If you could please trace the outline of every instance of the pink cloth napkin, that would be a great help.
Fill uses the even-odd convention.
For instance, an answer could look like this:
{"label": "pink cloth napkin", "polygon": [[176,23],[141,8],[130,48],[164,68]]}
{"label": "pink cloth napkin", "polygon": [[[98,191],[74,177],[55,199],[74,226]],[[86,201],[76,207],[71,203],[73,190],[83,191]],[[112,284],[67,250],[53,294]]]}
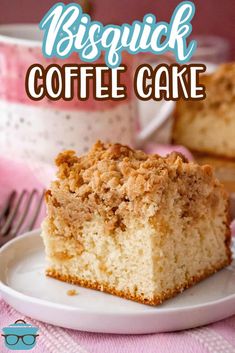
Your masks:
{"label": "pink cloth napkin", "polygon": [[[19,319],[25,319],[25,321],[39,327],[40,331],[36,347],[32,351],[36,353],[121,353],[168,353],[172,352],[177,353],[235,353],[235,316],[208,326],[179,332],[143,335],[115,335],[88,333],[60,328],[40,322],[34,320],[30,318],[26,318],[9,306],[0,298],[0,329],[14,322]],[[14,188],[21,191],[24,187],[29,190],[35,187],[40,188],[44,187],[30,172],[22,163],[10,162],[6,159],[0,157],[0,207],[9,193]],[[9,349],[5,348],[2,337],[0,335],[0,353],[10,353]],[[156,152],[159,153],[159,146]]]}

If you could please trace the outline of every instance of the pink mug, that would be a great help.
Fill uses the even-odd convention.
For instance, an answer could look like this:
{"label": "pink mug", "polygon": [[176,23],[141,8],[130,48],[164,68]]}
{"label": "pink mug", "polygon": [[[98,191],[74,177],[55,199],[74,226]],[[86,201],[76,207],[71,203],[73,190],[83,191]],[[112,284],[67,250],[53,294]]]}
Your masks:
{"label": "pink mug", "polygon": [[[162,105],[153,120],[140,132],[137,109],[137,100],[132,89],[132,78],[133,56],[123,55],[123,62],[128,68],[127,73],[122,76],[128,92],[128,98],[123,101],[97,101],[91,98],[86,101],[73,100],[68,102],[62,100],[56,101],[51,101],[45,98],[39,102],[28,99],[25,89],[25,74],[30,65],[39,63],[45,66],[52,63],[65,64],[64,60],[44,58],[41,51],[42,41],[42,34],[37,25],[24,24],[18,25],[0,25],[0,108],[1,112],[0,127],[0,152],[22,159],[28,163],[42,180],[47,183],[54,171],[53,167],[53,159],[61,150],[70,149],[76,150],[79,155],[85,153],[96,140],[118,142],[132,146],[141,145],[161,124],[166,118],[172,108],[170,103]],[[73,53],[70,58],[66,59],[66,62],[79,63],[79,57]]]}

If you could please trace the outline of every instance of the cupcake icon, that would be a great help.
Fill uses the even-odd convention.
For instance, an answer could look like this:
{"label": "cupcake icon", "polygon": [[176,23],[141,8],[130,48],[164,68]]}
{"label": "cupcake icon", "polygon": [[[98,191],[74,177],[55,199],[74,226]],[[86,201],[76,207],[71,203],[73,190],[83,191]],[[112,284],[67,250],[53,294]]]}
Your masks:
{"label": "cupcake icon", "polygon": [[32,324],[28,324],[23,320],[16,320],[15,323],[3,328],[3,332],[2,336],[4,337],[5,341],[5,345],[8,349],[13,350],[31,350],[36,344],[36,339],[39,335],[37,333],[39,329],[35,326],[30,325]]}

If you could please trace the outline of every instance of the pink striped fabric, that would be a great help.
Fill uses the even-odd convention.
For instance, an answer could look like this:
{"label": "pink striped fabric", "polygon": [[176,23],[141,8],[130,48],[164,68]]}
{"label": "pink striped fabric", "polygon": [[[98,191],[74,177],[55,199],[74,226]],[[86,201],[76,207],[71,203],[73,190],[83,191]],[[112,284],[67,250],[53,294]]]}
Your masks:
{"label": "pink striped fabric", "polygon": [[[38,322],[30,318],[26,318],[9,306],[0,298],[0,329],[14,322],[18,319],[24,319],[28,322],[38,326],[40,330],[40,335],[36,346],[33,350],[34,353],[104,353],[168,353],[172,352],[177,353],[235,353],[235,316],[208,326],[185,331],[177,332],[135,336],[133,335],[114,335],[87,333],[78,331],[68,330]],[[35,187],[42,188],[41,183],[34,177],[31,174],[23,164],[12,162],[4,158],[0,158],[0,206],[7,196],[10,190],[14,188],[21,190],[24,186],[28,189]],[[6,353],[10,352],[4,345],[2,336],[0,338],[0,353]]]}

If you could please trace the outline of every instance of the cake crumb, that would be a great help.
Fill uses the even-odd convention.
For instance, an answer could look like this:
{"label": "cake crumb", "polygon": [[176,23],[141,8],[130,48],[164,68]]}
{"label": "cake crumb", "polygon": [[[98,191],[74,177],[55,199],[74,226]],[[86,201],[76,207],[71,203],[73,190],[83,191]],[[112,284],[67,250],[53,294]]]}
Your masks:
{"label": "cake crumb", "polygon": [[73,296],[78,295],[78,294],[77,290],[73,289],[71,289],[67,291],[67,295],[69,296]]}

